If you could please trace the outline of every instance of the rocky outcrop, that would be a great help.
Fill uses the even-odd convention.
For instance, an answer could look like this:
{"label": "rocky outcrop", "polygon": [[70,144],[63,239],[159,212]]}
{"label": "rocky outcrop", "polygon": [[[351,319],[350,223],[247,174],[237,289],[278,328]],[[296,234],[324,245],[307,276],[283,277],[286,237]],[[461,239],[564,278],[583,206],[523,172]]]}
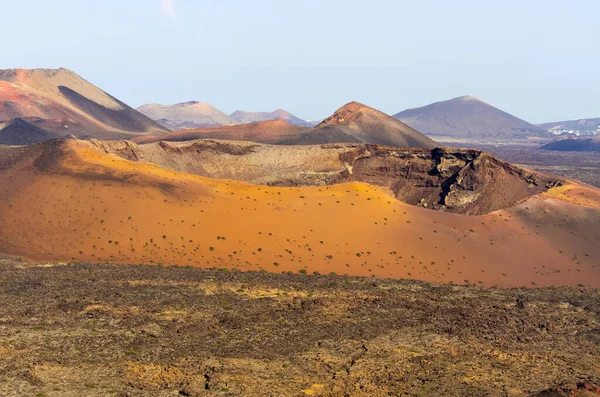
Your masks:
{"label": "rocky outcrop", "polygon": [[429,208],[467,214],[482,214],[508,207],[526,198],[563,183],[556,178],[544,176],[512,165],[495,158],[487,153],[472,149],[437,148],[432,150],[416,149],[403,149],[399,150],[385,147],[367,147],[364,153],[353,161],[351,179],[389,187],[399,200]]}

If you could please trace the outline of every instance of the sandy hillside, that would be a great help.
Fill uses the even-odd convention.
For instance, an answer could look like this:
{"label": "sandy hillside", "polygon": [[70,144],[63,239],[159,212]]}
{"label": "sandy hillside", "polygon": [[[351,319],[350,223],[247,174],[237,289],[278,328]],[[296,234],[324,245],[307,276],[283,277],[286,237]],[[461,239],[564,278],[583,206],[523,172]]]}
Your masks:
{"label": "sandy hillside", "polygon": [[99,151],[87,142],[67,140],[2,151],[0,163],[0,253],[40,260],[162,264],[237,268],[242,270],[293,271],[420,279],[434,282],[479,283],[490,285],[600,285],[600,193],[592,188],[570,184],[535,196],[511,209],[498,211],[484,216],[467,216],[418,208],[395,199],[387,189],[356,182],[323,187],[279,188],[253,185],[236,181],[210,179],[163,169],[152,164],[128,161]]}

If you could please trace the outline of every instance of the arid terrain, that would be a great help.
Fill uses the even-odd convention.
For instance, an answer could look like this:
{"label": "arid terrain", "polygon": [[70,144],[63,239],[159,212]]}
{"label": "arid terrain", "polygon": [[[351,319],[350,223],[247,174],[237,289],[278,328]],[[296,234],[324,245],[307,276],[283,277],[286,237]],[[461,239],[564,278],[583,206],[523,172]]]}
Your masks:
{"label": "arid terrain", "polygon": [[571,179],[575,179],[600,188],[600,155],[596,152],[555,151],[549,150],[543,150],[537,147],[513,145],[465,145],[465,146],[478,148],[508,162],[541,172],[563,176]]}
{"label": "arid terrain", "polygon": [[146,0],[110,1],[4,1],[0,58],[0,397],[600,397],[600,91],[598,37],[599,1],[566,2],[472,1],[224,1]]}
{"label": "arid terrain", "polygon": [[328,275],[280,274],[190,268],[79,263],[63,264],[52,263],[34,264],[4,259],[0,279],[0,395],[6,396],[299,396],[552,396],[597,396],[600,379],[600,290],[579,288],[503,289]]}
{"label": "arid terrain", "polygon": [[[332,185],[306,186],[266,186],[228,179],[214,179],[162,168],[152,163],[126,160],[98,149],[93,143],[74,140],[57,140],[41,144],[4,150],[0,159],[0,185],[3,191],[0,201],[0,253],[43,261],[78,261],[227,267],[231,269],[328,273],[414,279],[437,282],[476,283],[480,285],[525,286],[571,285],[600,286],[600,191],[569,181],[559,183],[514,169],[509,165],[488,160],[469,164],[459,171],[450,190],[459,208],[484,210],[479,204],[498,205],[497,197],[512,198],[515,202],[504,201],[500,209],[491,207],[477,215],[466,215],[416,203],[399,201],[388,186],[377,186],[356,180]],[[420,192],[434,192],[433,180],[424,184],[432,188]],[[410,187],[400,171],[397,178]]]}
{"label": "arid terrain", "polygon": [[231,179],[269,186],[322,186],[353,182],[363,182],[387,188],[397,198],[406,203],[428,208],[473,215],[482,215],[505,208],[533,195],[564,184],[560,178],[539,174],[513,166],[478,150],[442,148],[429,149],[388,147],[375,145],[357,144],[301,145],[296,146],[266,145],[246,142],[213,140],[200,140],[174,143],[164,142],[138,145],[129,141],[104,141],[92,140],[91,144],[107,154],[114,154],[127,160],[149,162],[172,170],[220,179]]}

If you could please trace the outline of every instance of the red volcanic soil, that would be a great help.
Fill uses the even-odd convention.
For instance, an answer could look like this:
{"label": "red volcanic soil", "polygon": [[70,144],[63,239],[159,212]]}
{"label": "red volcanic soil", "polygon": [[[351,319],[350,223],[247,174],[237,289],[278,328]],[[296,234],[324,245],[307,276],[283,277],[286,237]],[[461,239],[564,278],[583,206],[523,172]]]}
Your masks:
{"label": "red volcanic soil", "polygon": [[193,129],[187,129],[170,133],[157,137],[152,137],[146,136],[133,139],[135,143],[150,143],[160,141],[187,141],[199,139],[220,139],[246,141],[269,143],[277,143],[283,139],[292,139],[299,136],[310,129],[293,125],[283,120],[269,120],[267,121],[257,122],[253,123]]}
{"label": "red volcanic soil", "polygon": [[58,141],[0,152],[0,253],[39,260],[161,264],[235,268],[243,270],[297,271],[415,279],[437,282],[472,283],[507,286],[578,285],[600,286],[600,192],[588,187],[570,184],[536,195],[512,208],[481,216],[467,216],[418,208],[395,199],[387,189],[356,182],[324,187],[276,188],[226,180],[211,179],[162,169],[152,164],[128,161],[99,151],[86,141]]}
{"label": "red volcanic soil", "polygon": [[411,127],[392,117],[358,102],[350,102],[339,109],[331,116],[315,127],[313,131],[307,134],[295,143],[322,143],[345,142],[359,142],[391,146],[433,148],[438,145],[432,140]]}
{"label": "red volcanic soil", "polygon": [[28,117],[49,118],[50,114],[54,118],[68,118],[74,116],[73,111],[63,107],[48,99],[42,98],[24,87],[18,86],[8,82],[0,80],[0,119],[6,121],[21,117]]}
{"label": "red volcanic soil", "polygon": [[368,107],[358,102],[350,102],[339,109],[332,115],[327,118],[317,125],[318,128],[325,128],[325,127],[356,122],[362,117],[363,113],[374,113],[379,112],[374,109]]}

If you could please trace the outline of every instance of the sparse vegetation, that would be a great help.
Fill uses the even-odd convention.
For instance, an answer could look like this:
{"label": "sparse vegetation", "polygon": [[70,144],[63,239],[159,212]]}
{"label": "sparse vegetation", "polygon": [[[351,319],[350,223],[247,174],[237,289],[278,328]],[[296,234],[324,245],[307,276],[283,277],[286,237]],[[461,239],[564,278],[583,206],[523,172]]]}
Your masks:
{"label": "sparse vegetation", "polygon": [[[0,318],[11,319],[2,325],[18,352],[0,344],[0,394],[9,394],[19,386],[22,395],[54,395],[57,384],[61,390],[79,390],[86,395],[193,395],[238,392],[244,395],[262,395],[266,387],[276,395],[303,395],[302,390],[325,391],[335,387],[352,396],[358,381],[373,395],[442,395],[481,396],[508,389],[528,396],[556,386],[557,378],[599,385],[598,365],[600,348],[589,326],[598,318],[598,296],[595,290],[580,288],[503,289],[466,286],[431,285],[420,282],[330,276],[304,277],[293,275],[186,268],[87,264],[45,267],[5,262],[0,280]],[[314,357],[325,357],[338,374],[334,380],[327,365],[314,366]],[[28,310],[22,310],[23,286],[27,286]],[[306,385],[295,382],[299,378],[311,379]],[[205,358],[198,360],[197,350],[205,352]],[[102,360],[86,360],[101,353]],[[200,306],[202,315],[193,315]],[[103,348],[108,341],[112,349]]]}

